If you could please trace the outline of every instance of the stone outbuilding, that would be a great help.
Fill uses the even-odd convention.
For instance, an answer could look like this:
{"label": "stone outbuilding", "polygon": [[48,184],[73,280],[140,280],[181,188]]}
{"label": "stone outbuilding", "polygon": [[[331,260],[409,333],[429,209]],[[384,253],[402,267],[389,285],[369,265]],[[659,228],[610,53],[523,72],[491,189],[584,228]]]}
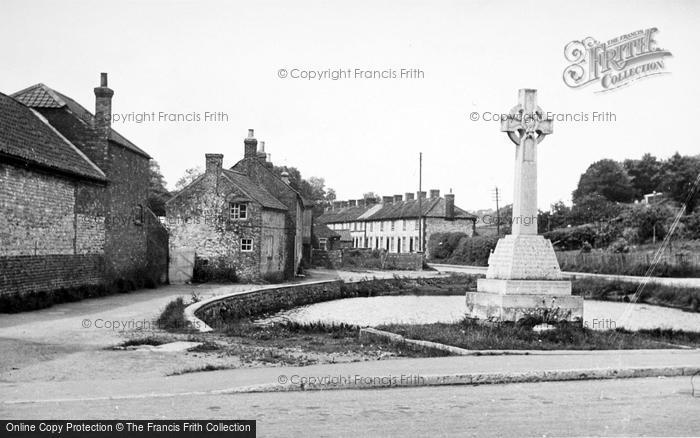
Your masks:
{"label": "stone outbuilding", "polygon": [[284,174],[278,175],[263,149],[258,150],[258,143],[252,129],[244,142],[244,158],[230,168],[223,168],[223,154],[205,154],[206,166],[204,173],[166,202],[166,219],[170,233],[171,255],[184,249],[194,249],[196,267],[206,265],[212,269],[236,273],[235,277],[241,281],[278,280],[293,277],[300,269],[304,255],[310,248],[312,203],[305,199],[292,186]]}

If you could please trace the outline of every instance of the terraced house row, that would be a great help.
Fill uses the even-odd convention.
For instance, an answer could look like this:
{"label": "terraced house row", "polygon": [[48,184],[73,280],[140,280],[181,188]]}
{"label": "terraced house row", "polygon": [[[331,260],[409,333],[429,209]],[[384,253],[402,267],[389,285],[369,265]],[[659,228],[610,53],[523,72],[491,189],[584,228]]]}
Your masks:
{"label": "terraced house row", "polygon": [[430,190],[430,197],[423,191],[403,195],[383,196],[380,202],[372,198],[346,201],[337,201],[316,220],[320,227],[326,226],[330,232],[316,234],[324,236],[319,238],[319,249],[332,249],[333,241],[349,241],[349,247],[357,248],[382,249],[392,253],[424,252],[431,234],[442,232],[463,232],[470,236],[474,233],[476,217],[455,205],[455,195],[450,193],[441,198],[439,190]]}

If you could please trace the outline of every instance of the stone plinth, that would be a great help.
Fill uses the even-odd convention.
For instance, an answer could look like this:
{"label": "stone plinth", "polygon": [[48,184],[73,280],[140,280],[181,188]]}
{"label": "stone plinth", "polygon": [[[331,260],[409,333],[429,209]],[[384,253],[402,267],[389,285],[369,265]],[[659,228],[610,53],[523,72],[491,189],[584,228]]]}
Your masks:
{"label": "stone plinth", "polygon": [[494,251],[490,256],[488,261],[489,267],[485,278],[492,279],[511,279],[562,280],[562,275],[551,242],[540,235],[507,235],[499,240]]}
{"label": "stone plinth", "polygon": [[498,322],[514,322],[527,316],[542,314],[545,309],[553,312],[558,316],[557,320],[573,322],[582,321],[583,315],[583,297],[568,295],[536,294],[503,294],[487,292],[467,292],[466,297],[467,317]]}
{"label": "stone plinth", "polygon": [[545,311],[559,321],[581,321],[583,316],[583,301],[581,297],[571,295],[571,282],[563,279],[551,242],[540,235],[508,235],[499,240],[495,249],[489,258],[489,266],[485,279],[477,279],[477,292],[467,292],[466,297],[467,317],[502,322],[514,322],[526,316],[542,315]]}

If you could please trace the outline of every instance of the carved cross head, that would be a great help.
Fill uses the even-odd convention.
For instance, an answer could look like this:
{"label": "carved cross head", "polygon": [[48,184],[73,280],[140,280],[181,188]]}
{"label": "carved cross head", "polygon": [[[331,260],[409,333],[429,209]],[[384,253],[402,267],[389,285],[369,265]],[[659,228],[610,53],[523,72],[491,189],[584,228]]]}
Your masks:
{"label": "carved cross head", "polygon": [[542,141],[545,136],[553,132],[552,119],[546,119],[543,111],[537,104],[537,91],[533,89],[519,89],[519,104],[512,108],[507,118],[501,121],[501,131],[507,133],[509,137],[516,145],[520,145],[523,140],[529,137],[533,139],[538,143]]}

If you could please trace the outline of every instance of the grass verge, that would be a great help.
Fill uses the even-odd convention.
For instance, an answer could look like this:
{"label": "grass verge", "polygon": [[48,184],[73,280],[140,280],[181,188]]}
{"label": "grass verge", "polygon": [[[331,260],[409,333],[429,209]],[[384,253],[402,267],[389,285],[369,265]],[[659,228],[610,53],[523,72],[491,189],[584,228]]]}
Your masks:
{"label": "grass verge", "polygon": [[[677,308],[693,312],[700,312],[700,289],[679,287],[649,283],[642,290],[638,296],[638,302],[667,307]],[[585,299],[591,299],[609,301],[630,301],[639,287],[638,283],[619,281],[613,281],[595,278],[579,278],[572,281],[572,294],[581,296]]]}
{"label": "grass verge", "polygon": [[408,338],[436,342],[470,350],[589,350],[674,348],[679,345],[695,348],[700,347],[700,333],[671,330],[642,330],[634,332],[622,329],[606,331],[596,331],[573,324],[558,324],[555,330],[537,333],[533,331],[531,326],[523,324],[510,324],[484,325],[466,318],[459,322],[450,324],[441,323],[416,325],[395,324],[379,326],[378,329],[398,334]]}

